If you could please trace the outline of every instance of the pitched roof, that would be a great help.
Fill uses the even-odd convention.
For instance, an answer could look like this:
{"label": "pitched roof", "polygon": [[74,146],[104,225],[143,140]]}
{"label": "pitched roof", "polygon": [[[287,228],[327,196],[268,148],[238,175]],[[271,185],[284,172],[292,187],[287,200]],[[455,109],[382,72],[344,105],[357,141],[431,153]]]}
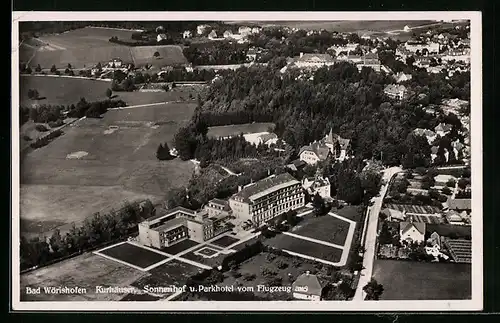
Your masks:
{"label": "pitched roof", "polygon": [[232,199],[242,200],[248,203],[252,201],[268,194],[279,189],[293,185],[301,183],[288,173],[283,173],[278,175],[268,177],[248,186],[244,187],[241,191],[233,195]]}
{"label": "pitched roof", "polygon": [[266,133],[268,134],[263,134],[258,137],[262,140],[263,143],[267,143],[268,141],[273,139],[277,139],[277,135],[273,133]]}
{"label": "pitched roof", "polygon": [[441,123],[439,124],[435,127],[436,132],[437,131],[451,131],[452,127],[451,125],[443,123]]}
{"label": "pitched roof", "polygon": [[214,198],[208,202],[211,203],[216,204],[222,206],[226,206],[228,203],[228,201],[216,198]]}
{"label": "pitched roof", "polygon": [[384,88],[384,92],[386,92],[394,94],[398,94],[401,92],[402,92],[406,91],[406,87],[403,85],[393,84],[389,84]]}
{"label": "pitched roof", "polygon": [[470,210],[471,208],[471,199],[451,199],[448,201],[448,205],[449,209],[456,210]]}
{"label": "pitched roof", "polygon": [[400,225],[401,234],[403,234],[405,233],[414,227],[417,231],[423,235],[425,235],[425,223],[413,222],[401,222]]}
{"label": "pitched roof", "polygon": [[325,145],[318,142],[315,142],[311,144],[306,146],[302,147],[299,152],[299,156],[305,151],[311,151],[315,153],[318,157],[321,160],[325,160],[328,156],[330,153],[330,149]]}
{"label": "pitched roof", "polygon": [[314,295],[321,296],[324,284],[316,275],[307,273],[302,273],[292,284],[292,289],[294,292],[297,287],[307,287],[307,289],[297,291],[303,294]]}

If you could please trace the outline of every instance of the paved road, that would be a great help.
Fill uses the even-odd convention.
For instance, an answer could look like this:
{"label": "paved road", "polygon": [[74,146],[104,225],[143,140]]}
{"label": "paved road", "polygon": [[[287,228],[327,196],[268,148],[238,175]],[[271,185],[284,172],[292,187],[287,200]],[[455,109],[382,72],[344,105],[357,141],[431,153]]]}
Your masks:
{"label": "paved road", "polygon": [[375,254],[375,250],[377,235],[377,230],[379,214],[383,203],[383,200],[387,192],[390,180],[394,175],[403,170],[398,167],[393,167],[385,170],[384,169],[383,180],[386,184],[381,187],[379,196],[372,199],[373,203],[370,209],[367,220],[368,224],[365,239],[365,246],[364,244],[365,251],[363,259],[363,266],[364,268],[361,273],[354,299],[360,301],[364,300],[364,296],[363,287],[371,280],[373,269],[373,265]]}

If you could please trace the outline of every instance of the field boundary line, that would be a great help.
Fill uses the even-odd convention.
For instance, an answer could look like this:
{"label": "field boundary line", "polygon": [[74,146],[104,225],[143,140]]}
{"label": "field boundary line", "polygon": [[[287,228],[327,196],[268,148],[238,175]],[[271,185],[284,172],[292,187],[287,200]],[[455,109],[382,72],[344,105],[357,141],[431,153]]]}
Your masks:
{"label": "field boundary line", "polygon": [[339,249],[344,249],[344,246],[341,246],[337,244],[331,243],[325,241],[307,237],[288,232],[281,232],[284,234],[290,236],[294,238],[300,239],[327,246],[332,247]]}
{"label": "field boundary line", "polygon": [[110,260],[117,262],[135,269],[137,269],[143,272],[146,272],[145,268],[143,268],[118,259],[101,253],[96,251],[92,252],[97,255],[101,256]]}
{"label": "field boundary line", "polygon": [[145,249],[167,257],[174,257],[174,255],[166,253],[162,251],[152,248],[148,247],[136,242],[130,241],[125,242],[135,246]]}
{"label": "field boundary line", "polygon": [[329,212],[328,215],[335,217],[339,219],[347,222],[351,224],[356,224],[356,221],[354,221],[344,217],[332,212]]}
{"label": "field boundary line", "polygon": [[146,271],[148,271],[160,266],[174,259],[173,257],[169,257],[156,263],[149,266],[144,269]]}
{"label": "field boundary line", "polygon": [[43,77],[64,78],[75,79],[81,79],[95,81],[108,82],[108,83],[113,81],[110,79],[99,79],[91,78],[80,76],[59,75],[58,75],[38,74],[23,74],[20,76],[24,76]]}
{"label": "field boundary line", "polygon": [[341,263],[339,262],[336,263],[319,258],[302,254],[294,252],[284,249],[281,250],[293,256],[301,257],[302,258],[319,262],[330,265],[337,266],[341,266]]}
{"label": "field boundary line", "polygon": [[205,265],[201,263],[184,258],[183,258],[179,256],[175,256],[173,259],[190,264],[194,266],[196,266],[203,269],[209,270],[213,268],[207,265]]}

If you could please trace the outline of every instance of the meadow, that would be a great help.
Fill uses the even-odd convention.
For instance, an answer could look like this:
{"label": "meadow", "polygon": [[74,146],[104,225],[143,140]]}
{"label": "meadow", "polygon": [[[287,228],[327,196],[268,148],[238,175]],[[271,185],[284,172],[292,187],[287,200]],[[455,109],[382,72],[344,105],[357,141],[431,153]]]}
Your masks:
{"label": "meadow", "polygon": [[265,132],[269,130],[269,128],[274,128],[274,123],[259,123],[255,122],[255,123],[220,126],[209,127],[207,135],[210,137],[222,137],[238,135],[241,133],[247,134],[245,133]]}

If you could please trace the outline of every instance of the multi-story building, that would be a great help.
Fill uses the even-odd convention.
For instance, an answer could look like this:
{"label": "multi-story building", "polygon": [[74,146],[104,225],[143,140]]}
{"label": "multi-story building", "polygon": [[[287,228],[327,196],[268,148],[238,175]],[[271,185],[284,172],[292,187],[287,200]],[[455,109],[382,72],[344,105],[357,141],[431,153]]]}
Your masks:
{"label": "multi-story building", "polygon": [[258,226],[272,219],[281,214],[304,206],[305,198],[300,182],[287,173],[276,175],[272,175],[255,183],[248,185],[243,188],[229,199],[229,205],[234,215],[237,219],[245,221],[249,220],[253,223]]}
{"label": "multi-story building", "polygon": [[313,69],[322,67],[323,66],[329,66],[334,65],[336,61],[331,55],[327,54],[314,54],[300,53],[299,57],[294,58],[294,65],[300,68],[309,68]]}
{"label": "multi-story building", "polygon": [[327,177],[323,177],[320,172],[320,168],[318,168],[317,174],[313,177],[304,177],[302,180],[302,185],[305,190],[312,196],[316,194],[320,196],[325,199],[331,199],[331,187],[329,179]]}
{"label": "multi-story building", "polygon": [[173,245],[187,239],[190,239],[200,243],[210,239],[230,229],[226,224],[230,214],[231,213],[227,204],[222,206],[221,200],[212,200],[204,209],[197,211],[190,210],[182,207],[178,207],[171,209],[166,213],[152,217],[142,222],[138,225],[139,231],[139,242],[145,245],[160,249]]}
{"label": "multi-story building", "polygon": [[393,99],[401,100],[405,99],[408,95],[408,92],[406,87],[402,85],[390,84],[384,88],[384,93],[389,97]]}
{"label": "multi-story building", "polygon": [[405,48],[409,51],[414,53],[418,52],[423,53],[425,52],[430,54],[435,53],[439,53],[440,48],[440,44],[436,42],[431,42],[413,41],[409,41],[405,43]]}
{"label": "multi-story building", "polygon": [[338,161],[342,161],[349,157],[350,139],[343,138],[336,134],[334,134],[332,128],[329,133],[322,140],[314,142],[309,145],[302,147],[299,152],[299,159],[311,165],[315,164],[319,161],[324,161],[331,155]]}

